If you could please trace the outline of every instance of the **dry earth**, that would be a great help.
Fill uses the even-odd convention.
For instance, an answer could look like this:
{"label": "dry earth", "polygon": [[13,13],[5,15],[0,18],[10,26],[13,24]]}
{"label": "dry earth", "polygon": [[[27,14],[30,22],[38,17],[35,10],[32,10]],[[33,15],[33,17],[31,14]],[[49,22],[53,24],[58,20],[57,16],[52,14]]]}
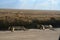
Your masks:
{"label": "dry earth", "polygon": [[60,32],[60,28],[57,28],[56,31],[48,30],[49,29],[44,30],[34,29],[30,29],[26,31],[21,31],[23,30],[19,31],[12,32],[8,31],[0,31],[0,40],[58,40]]}

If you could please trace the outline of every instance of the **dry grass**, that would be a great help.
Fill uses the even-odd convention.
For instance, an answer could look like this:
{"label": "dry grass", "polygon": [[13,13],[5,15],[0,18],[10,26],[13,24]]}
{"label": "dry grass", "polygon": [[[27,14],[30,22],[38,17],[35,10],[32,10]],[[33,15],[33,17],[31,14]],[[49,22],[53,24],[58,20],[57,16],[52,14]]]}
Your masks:
{"label": "dry grass", "polygon": [[6,17],[7,15],[7,19],[10,20],[14,20],[14,19],[27,21],[28,20],[36,19],[46,21],[51,19],[51,17],[53,17],[57,20],[60,20],[60,11],[55,11],[51,10],[53,11],[49,10],[19,10],[15,9],[17,10],[9,9],[0,9],[0,20],[4,20]]}

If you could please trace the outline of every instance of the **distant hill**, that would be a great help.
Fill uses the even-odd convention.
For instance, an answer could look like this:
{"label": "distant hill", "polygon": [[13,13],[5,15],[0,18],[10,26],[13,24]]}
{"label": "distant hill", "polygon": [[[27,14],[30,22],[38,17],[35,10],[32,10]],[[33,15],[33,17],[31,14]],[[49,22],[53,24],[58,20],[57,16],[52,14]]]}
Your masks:
{"label": "distant hill", "polygon": [[32,14],[60,14],[60,11],[54,10],[27,10],[23,9],[25,10],[15,9],[0,9],[0,12],[7,12],[18,13],[22,13],[29,14],[27,13]]}

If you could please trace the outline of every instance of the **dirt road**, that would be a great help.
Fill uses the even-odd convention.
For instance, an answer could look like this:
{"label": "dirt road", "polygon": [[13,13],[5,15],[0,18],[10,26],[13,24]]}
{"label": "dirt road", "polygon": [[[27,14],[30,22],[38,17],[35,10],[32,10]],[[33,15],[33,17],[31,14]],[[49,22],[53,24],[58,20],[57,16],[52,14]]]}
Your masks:
{"label": "dirt road", "polygon": [[7,31],[0,31],[0,40],[58,40],[60,32],[60,29],[56,29],[56,31],[48,30],[44,30],[34,29],[30,29],[26,31],[17,31],[13,32]]}

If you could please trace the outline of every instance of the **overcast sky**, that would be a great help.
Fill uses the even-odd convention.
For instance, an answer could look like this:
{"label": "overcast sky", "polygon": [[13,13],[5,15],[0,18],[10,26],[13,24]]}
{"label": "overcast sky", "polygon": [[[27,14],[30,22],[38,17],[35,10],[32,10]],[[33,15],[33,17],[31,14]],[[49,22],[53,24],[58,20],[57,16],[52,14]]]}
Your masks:
{"label": "overcast sky", "polygon": [[4,8],[13,9],[31,9],[44,10],[60,10],[60,0],[0,0],[0,8]]}

